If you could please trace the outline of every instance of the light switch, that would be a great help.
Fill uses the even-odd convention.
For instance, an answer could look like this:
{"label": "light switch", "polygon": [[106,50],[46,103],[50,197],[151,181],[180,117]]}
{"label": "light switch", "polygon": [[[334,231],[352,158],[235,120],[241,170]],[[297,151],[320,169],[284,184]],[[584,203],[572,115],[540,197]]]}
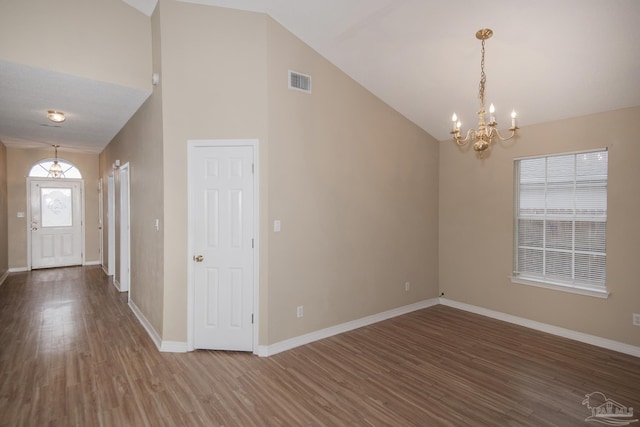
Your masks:
{"label": "light switch", "polygon": [[25,213],[23,212],[17,212],[17,217],[19,218],[23,218],[25,217]]}
{"label": "light switch", "polygon": [[274,232],[280,232],[281,228],[281,224],[280,220],[275,220],[274,223]]}

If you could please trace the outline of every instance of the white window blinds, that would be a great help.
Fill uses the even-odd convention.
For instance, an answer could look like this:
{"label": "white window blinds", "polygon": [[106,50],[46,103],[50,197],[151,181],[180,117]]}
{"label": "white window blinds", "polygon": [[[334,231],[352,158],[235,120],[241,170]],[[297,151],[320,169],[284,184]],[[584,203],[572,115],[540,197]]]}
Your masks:
{"label": "white window blinds", "polygon": [[604,289],[606,278],[606,235],[608,152],[604,150],[595,152],[567,154],[516,160],[515,235],[514,277],[588,289]]}

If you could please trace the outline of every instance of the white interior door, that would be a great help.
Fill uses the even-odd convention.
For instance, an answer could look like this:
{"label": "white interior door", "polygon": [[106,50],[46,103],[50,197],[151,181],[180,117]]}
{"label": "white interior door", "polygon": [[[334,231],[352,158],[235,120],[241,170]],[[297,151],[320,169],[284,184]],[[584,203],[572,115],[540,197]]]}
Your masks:
{"label": "white interior door", "polygon": [[254,201],[253,146],[195,146],[190,152],[189,184],[190,198],[191,246],[193,250],[194,306],[193,343],[195,348],[242,351],[253,351],[254,257]]}
{"label": "white interior door", "polygon": [[82,191],[83,183],[79,180],[42,180],[30,179],[29,189],[30,205],[31,262],[31,267],[35,269],[75,265],[83,264],[82,244]]}
{"label": "white interior door", "polygon": [[120,167],[120,257],[119,291],[126,292],[130,291],[130,191],[129,166],[128,163]]}

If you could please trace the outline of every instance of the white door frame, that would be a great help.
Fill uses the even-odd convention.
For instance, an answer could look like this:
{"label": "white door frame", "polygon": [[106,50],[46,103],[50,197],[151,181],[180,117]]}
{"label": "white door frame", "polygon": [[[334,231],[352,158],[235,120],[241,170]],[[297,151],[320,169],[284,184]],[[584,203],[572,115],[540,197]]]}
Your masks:
{"label": "white door frame", "polygon": [[112,172],[107,179],[107,225],[108,233],[107,238],[108,252],[107,262],[108,260],[107,269],[107,275],[112,276],[115,274],[115,180],[114,175]]}
{"label": "white door frame", "polygon": [[27,177],[26,181],[27,193],[27,219],[26,223],[27,243],[27,270],[32,270],[32,242],[31,219],[31,181],[50,182],[62,182],[66,181],[71,182],[80,182],[81,202],[81,265],[84,265],[85,259],[85,207],[84,184],[84,179],[49,178]]}
{"label": "white door frame", "polygon": [[[255,235],[254,239],[255,249],[253,253],[253,294],[254,298],[253,305],[253,353],[258,355],[259,331],[259,278],[260,240],[259,219],[260,215],[259,202],[259,141],[255,139],[239,139],[237,140],[188,140],[188,164],[187,171],[191,170],[191,159],[193,150],[198,147],[228,147],[251,146],[253,150],[253,157],[254,171],[253,175],[254,195],[254,227]],[[188,267],[188,288],[187,325],[188,329],[187,340],[187,346],[189,351],[195,350],[194,344],[195,286],[195,277],[193,257],[195,253],[194,243],[192,237],[194,231],[194,225],[191,220],[191,212],[188,212],[188,252],[186,256]],[[188,171],[188,206],[191,207],[191,177]]]}
{"label": "white door frame", "polygon": [[99,252],[99,261],[100,265],[104,270],[104,217],[103,204],[104,206],[103,197],[103,181],[101,177],[98,181],[98,192],[99,196],[98,201],[98,207],[99,223],[98,232],[99,246],[98,244]]}
{"label": "white door frame", "polygon": [[128,292],[128,299],[130,300],[131,291],[130,293],[131,282],[130,267],[131,263],[130,252],[130,172],[129,163],[125,163],[119,168],[120,174],[120,255],[119,290],[122,292]]}

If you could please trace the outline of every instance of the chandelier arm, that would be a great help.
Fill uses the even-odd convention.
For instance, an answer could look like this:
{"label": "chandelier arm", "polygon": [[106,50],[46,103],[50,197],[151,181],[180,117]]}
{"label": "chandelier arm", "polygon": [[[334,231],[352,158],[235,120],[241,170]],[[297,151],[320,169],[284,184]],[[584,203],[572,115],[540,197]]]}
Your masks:
{"label": "chandelier arm", "polygon": [[500,141],[505,141],[509,140],[515,136],[517,128],[518,129],[519,129],[517,126],[515,127],[507,129],[511,132],[510,136],[506,137],[504,137],[499,133],[498,129],[494,128],[492,133],[493,133],[498,137]]}
{"label": "chandelier arm", "polygon": [[462,146],[469,142],[473,136],[474,139],[476,134],[476,129],[469,129],[464,139],[460,137],[460,133],[459,129],[458,131],[454,133],[454,139],[456,143],[458,146]]}

